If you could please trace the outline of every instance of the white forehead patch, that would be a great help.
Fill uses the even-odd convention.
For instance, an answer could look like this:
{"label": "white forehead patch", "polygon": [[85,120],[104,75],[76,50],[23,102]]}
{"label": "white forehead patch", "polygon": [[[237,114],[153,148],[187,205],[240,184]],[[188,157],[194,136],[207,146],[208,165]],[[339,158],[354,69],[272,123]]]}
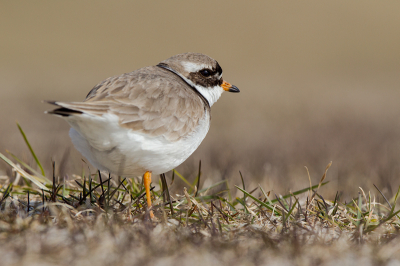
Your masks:
{"label": "white forehead patch", "polygon": [[211,69],[211,67],[210,66],[205,64],[201,64],[190,62],[182,62],[182,65],[186,71],[190,73],[193,72],[197,72],[203,69],[208,68],[206,69]]}

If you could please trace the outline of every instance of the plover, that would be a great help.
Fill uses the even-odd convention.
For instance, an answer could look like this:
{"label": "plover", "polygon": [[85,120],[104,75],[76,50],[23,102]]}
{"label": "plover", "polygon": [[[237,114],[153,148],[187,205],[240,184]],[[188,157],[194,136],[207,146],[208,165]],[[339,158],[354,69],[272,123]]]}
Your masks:
{"label": "plover", "polygon": [[[161,174],[171,170],[178,166],[188,158],[198,147],[208,132],[211,118],[210,108],[219,98],[224,91],[239,92],[238,88],[222,79],[222,69],[217,61],[204,54],[196,53],[186,53],[173,56],[161,62],[155,66],[146,67],[118,76],[111,77],[101,82],[90,91],[83,102],[63,102],[53,101],[48,103],[58,105],[57,109],[47,112],[64,118],[71,126],[69,134],[76,149],[93,165],[99,169],[116,175],[128,177],[143,175],[148,207],[151,207],[150,187],[152,174]],[[152,218],[154,213],[150,212]]]}

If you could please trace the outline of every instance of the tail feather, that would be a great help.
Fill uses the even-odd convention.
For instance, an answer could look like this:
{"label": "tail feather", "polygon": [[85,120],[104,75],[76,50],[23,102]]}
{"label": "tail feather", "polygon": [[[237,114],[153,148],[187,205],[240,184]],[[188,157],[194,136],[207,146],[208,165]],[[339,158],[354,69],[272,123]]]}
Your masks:
{"label": "tail feather", "polygon": [[48,114],[58,115],[63,117],[67,117],[74,114],[82,114],[83,112],[76,110],[75,110],[61,106],[58,102],[54,101],[44,101],[50,104],[56,105],[61,107],[50,111],[46,111],[47,115]]}

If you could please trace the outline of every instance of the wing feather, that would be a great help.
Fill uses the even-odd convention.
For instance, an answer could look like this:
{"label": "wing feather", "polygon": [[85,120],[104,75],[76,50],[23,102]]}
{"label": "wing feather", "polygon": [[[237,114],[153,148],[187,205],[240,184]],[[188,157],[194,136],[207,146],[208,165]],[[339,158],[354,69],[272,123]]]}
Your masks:
{"label": "wing feather", "polygon": [[78,112],[99,116],[109,113],[117,115],[119,118],[120,125],[131,130],[144,133],[153,136],[162,136],[171,141],[175,141],[190,134],[207,112],[207,107],[196,93],[184,82],[174,74],[158,67],[146,67],[133,72],[124,74],[120,76],[108,78],[94,87],[87,96],[84,102],[68,102],[70,103],[56,102],[55,104],[61,106],[65,113],[65,108],[74,113],[71,115],[79,115]]}

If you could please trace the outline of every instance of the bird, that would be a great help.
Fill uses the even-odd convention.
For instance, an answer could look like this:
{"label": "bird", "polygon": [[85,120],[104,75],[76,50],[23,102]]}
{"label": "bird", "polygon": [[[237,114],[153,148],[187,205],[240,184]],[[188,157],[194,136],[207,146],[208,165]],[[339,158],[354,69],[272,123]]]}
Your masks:
{"label": "bird", "polygon": [[239,93],[239,89],[222,78],[222,69],[217,61],[202,53],[182,53],[171,57],[154,66],[150,66],[117,76],[109,77],[92,88],[83,102],[72,102],[46,101],[58,107],[46,113],[61,117],[67,121],[71,127],[69,135],[75,148],[97,169],[120,176],[128,177],[143,176],[147,203],[151,218],[154,218],[150,193],[151,179],[152,175],[163,174],[179,166],[197,149],[209,130],[211,117],[211,107],[220,97],[224,91]]}

